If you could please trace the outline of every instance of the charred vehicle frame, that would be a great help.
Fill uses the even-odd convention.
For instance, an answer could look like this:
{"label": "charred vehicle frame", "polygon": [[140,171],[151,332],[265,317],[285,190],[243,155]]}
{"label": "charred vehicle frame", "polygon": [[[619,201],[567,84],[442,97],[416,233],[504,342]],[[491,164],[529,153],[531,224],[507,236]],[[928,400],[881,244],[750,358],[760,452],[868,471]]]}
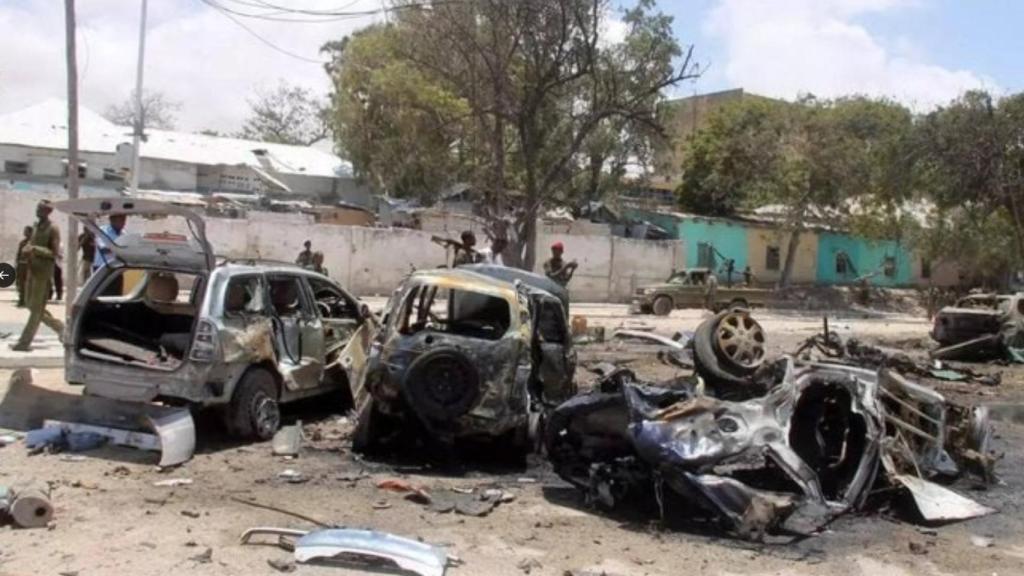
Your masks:
{"label": "charred vehicle frame", "polygon": [[482,267],[418,271],[411,274],[395,292],[386,309],[383,325],[371,347],[366,378],[354,391],[359,420],[353,448],[364,452],[377,446],[380,440],[396,430],[425,430],[427,439],[445,448],[459,439],[505,439],[517,454],[533,450],[535,433],[545,409],[573,396],[576,356],[569,333],[565,294],[549,292],[549,280],[526,272]]}
{"label": "charred vehicle frame", "polygon": [[[907,489],[923,518],[929,522],[962,519],[990,513],[990,509],[963,497],[936,482],[968,472],[991,482],[994,460],[990,453],[991,430],[986,409],[953,404],[931,389],[911,381],[889,368],[874,369],[832,361],[817,361],[784,356],[747,375],[747,394],[740,400],[721,400],[717,381],[693,377],[658,386],[640,382],[628,371],[617,371],[602,380],[597,391],[571,399],[553,412],[546,427],[546,447],[557,474],[584,492],[588,502],[610,510],[625,502],[655,503],[663,518],[705,516],[742,538],[761,539],[766,533],[811,534],[841,514],[862,507],[879,485]],[[713,330],[697,328],[694,346],[700,346]],[[726,381],[725,390],[738,397],[735,379]],[[670,503],[687,510],[682,515]]]}

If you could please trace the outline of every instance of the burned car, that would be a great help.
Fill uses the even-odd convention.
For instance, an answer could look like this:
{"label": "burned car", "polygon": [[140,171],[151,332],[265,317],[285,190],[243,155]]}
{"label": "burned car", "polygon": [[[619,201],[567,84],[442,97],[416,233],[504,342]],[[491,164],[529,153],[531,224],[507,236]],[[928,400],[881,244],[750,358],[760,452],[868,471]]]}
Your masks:
{"label": "burned car", "polygon": [[[566,308],[560,296],[544,289],[549,280],[529,273],[479,267],[415,271],[396,291],[388,305],[383,325],[371,348],[366,378],[354,391],[359,419],[353,448],[368,452],[394,430],[419,430],[438,447],[452,446],[459,439],[504,439],[511,451],[523,454],[533,449],[532,435],[546,406],[553,406],[576,393],[573,381],[576,359],[569,333]],[[515,274],[515,281],[507,281],[508,274]]]}
{"label": "burned car", "polygon": [[743,538],[760,539],[767,533],[804,535],[816,532],[840,514],[862,508],[877,487],[895,487],[908,491],[925,521],[946,521],[983,515],[992,511],[935,482],[969,472],[991,481],[993,460],[989,453],[991,431],[985,409],[954,405],[933,390],[915,383],[888,367],[876,370],[838,362],[817,362],[786,356],[765,364],[753,379],[768,382],[764,394],[737,402],[715,397],[715,384],[695,377],[660,386],[638,381],[629,372],[604,379],[595,392],[571,399],[553,412],[546,426],[546,448],[557,473],[584,493],[590,503],[608,509],[632,502],[656,506],[663,517],[704,518]]}
{"label": "burned car", "polygon": [[[293,265],[244,261],[217,261],[207,240],[203,220],[190,210],[159,202],[125,198],[59,201],[54,207],[75,217],[111,249],[110,261],[91,276],[74,303],[66,348],[66,377],[70,384],[83,385],[87,394],[115,399],[223,409],[227,428],[237,436],[264,439],[272,437],[280,423],[280,403],[347,389],[350,382],[360,379],[375,322],[364,305],[327,277]],[[172,233],[124,234],[113,241],[97,222],[113,213],[152,218],[184,217],[193,237]]]}
{"label": "burned car", "polygon": [[1024,331],[1024,293],[1012,294],[973,294],[960,299],[954,306],[945,307],[936,314],[931,337],[942,346],[933,352],[933,356],[938,359],[957,360],[981,359],[998,356],[1007,345],[1014,345]]}

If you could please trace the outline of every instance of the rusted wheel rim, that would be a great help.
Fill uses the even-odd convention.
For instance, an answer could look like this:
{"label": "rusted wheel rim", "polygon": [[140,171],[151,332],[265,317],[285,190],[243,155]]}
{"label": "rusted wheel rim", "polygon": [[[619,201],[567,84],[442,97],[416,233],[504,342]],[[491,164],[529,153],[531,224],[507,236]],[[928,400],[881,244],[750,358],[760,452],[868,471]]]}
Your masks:
{"label": "rusted wheel rim", "polygon": [[279,426],[280,422],[280,413],[279,408],[275,400],[264,395],[260,395],[255,399],[254,406],[253,417],[255,426],[260,437],[269,438],[275,433]]}
{"label": "rusted wheel rim", "polygon": [[719,350],[728,360],[741,367],[749,369],[754,369],[761,365],[765,356],[765,338],[763,328],[747,312],[735,311],[722,317],[716,329],[715,339]]}

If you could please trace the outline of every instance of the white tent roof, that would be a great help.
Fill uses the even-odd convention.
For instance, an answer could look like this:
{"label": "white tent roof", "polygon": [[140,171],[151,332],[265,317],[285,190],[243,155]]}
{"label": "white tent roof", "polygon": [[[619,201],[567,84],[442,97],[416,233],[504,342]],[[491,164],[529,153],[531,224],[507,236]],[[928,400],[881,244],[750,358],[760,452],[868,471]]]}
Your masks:
{"label": "white tent roof", "polygon": [[[330,177],[351,177],[350,165],[330,153],[311,147],[267,143],[241,139],[153,129],[147,131],[147,140],[140,145],[141,157],[182,162],[190,164],[263,167],[255,152],[262,149],[271,168],[276,174]],[[30,107],[0,116],[0,144],[56,149],[67,149],[67,104],[60,99],[48,99]],[[131,127],[115,125],[93,111],[79,107],[79,146],[82,151],[114,154],[118,144],[131,143]]]}

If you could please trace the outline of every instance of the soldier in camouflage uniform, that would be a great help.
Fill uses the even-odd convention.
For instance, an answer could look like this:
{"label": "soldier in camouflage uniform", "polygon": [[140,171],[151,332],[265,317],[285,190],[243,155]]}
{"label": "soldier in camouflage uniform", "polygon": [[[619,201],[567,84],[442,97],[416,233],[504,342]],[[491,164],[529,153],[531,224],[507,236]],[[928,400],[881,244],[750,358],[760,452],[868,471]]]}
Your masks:
{"label": "soldier in camouflage uniform", "polygon": [[49,217],[53,209],[49,201],[43,200],[37,206],[36,214],[38,219],[31,238],[25,248],[27,256],[26,304],[29,310],[29,318],[17,343],[11,346],[12,350],[29,351],[41,321],[57,333],[59,338],[63,341],[63,324],[45,309],[50,289],[50,282],[53,277],[56,256],[59,252],[60,242],[59,230],[51,223]]}

